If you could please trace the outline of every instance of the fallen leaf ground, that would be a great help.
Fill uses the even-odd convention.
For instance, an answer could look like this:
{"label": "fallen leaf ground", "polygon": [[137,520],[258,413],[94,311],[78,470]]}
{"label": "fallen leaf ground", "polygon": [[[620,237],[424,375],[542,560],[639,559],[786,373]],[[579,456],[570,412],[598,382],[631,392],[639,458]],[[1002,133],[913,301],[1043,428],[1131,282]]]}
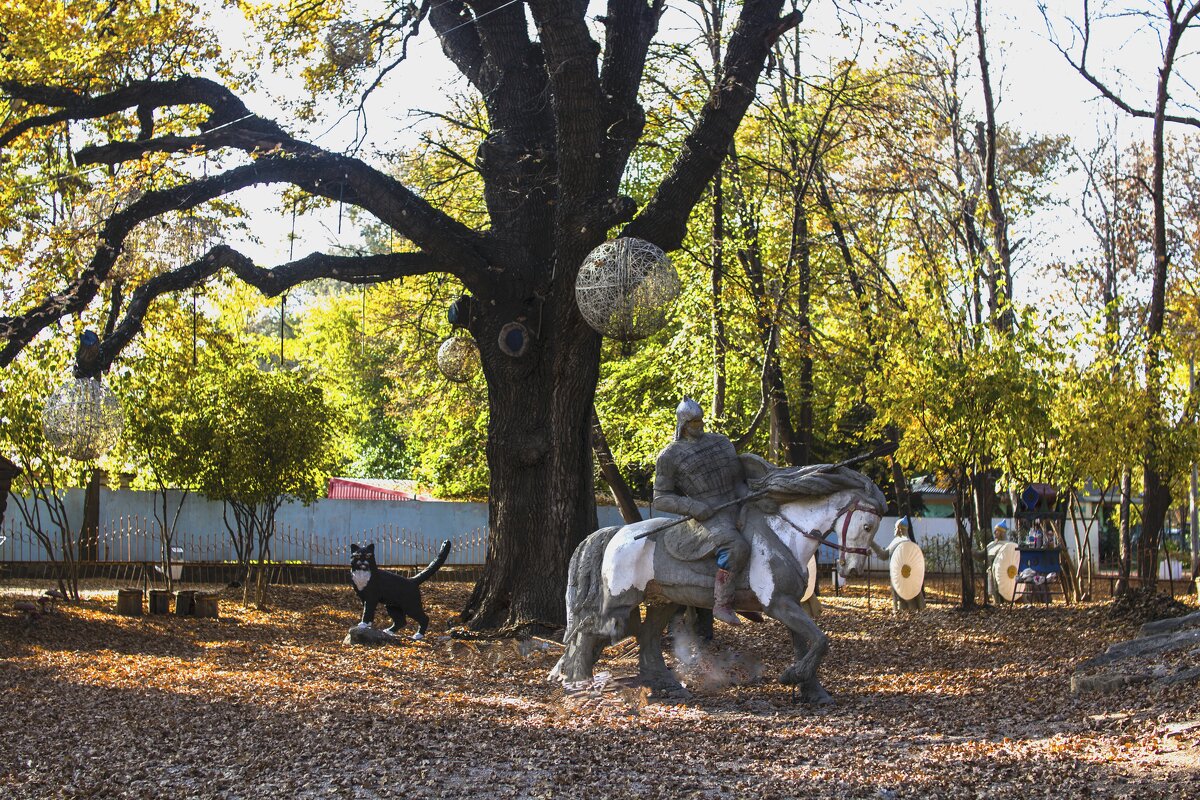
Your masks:
{"label": "fallen leaf ground", "polygon": [[[379,648],[349,647],[341,643],[357,612],[349,587],[275,587],[270,613],[243,608],[225,591],[219,620],[115,615],[115,590],[89,592],[82,603],[28,624],[10,609],[44,587],[0,586],[0,798],[585,798],[847,797],[854,798],[1200,797],[1200,729],[1200,697],[1195,686],[1133,686],[1117,695],[1077,698],[1068,689],[1073,665],[1136,632],[1133,622],[1111,618],[1103,605],[1001,608],[968,615],[944,606],[895,620],[878,599],[828,598],[820,622],[832,639],[822,677],[838,704],[820,710],[793,703],[790,689],[773,682],[791,658],[788,635],[776,622],[719,629],[708,662],[726,666],[726,678],[691,676],[697,694],[688,702],[648,702],[631,689],[566,694],[545,680],[559,652],[552,648],[523,653],[511,643],[463,643],[443,638],[470,585],[446,582],[424,586],[433,625],[429,640]],[[631,647],[616,646],[597,667],[621,677],[637,669]],[[762,682],[725,686],[752,678],[761,668]]]}

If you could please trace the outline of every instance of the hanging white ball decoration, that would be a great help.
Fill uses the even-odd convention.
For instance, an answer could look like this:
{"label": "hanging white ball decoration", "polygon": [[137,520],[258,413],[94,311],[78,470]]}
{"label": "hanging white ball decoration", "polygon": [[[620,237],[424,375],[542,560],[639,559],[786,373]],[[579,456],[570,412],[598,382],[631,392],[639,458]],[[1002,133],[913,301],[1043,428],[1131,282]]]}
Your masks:
{"label": "hanging white ball decoration", "polygon": [[94,460],[107,453],[119,438],[123,429],[123,416],[118,399],[96,379],[72,379],[49,396],[43,410],[43,431],[48,444],[62,455],[80,461]]}
{"label": "hanging white ball decoration", "polygon": [[454,336],[445,340],[438,349],[437,358],[438,368],[447,379],[454,382],[463,383],[469,381],[479,369],[480,365],[479,348],[472,338],[461,336]]}
{"label": "hanging white ball decoration", "polygon": [[605,336],[620,341],[632,341],[650,336],[665,325],[670,304],[680,293],[680,281],[669,259],[661,249],[649,242],[637,238],[623,237],[603,243],[592,251],[584,261],[577,276],[575,293],[578,307],[588,324]]}

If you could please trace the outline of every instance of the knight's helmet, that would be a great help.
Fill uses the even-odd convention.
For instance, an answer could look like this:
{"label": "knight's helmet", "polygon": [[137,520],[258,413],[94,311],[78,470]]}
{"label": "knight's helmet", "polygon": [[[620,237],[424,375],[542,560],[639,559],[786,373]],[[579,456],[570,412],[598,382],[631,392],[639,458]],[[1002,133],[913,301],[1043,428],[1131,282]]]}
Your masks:
{"label": "knight's helmet", "polygon": [[703,411],[698,403],[689,397],[685,397],[677,407],[676,411],[677,423],[675,431],[675,440],[682,438],[684,426],[692,420],[703,420]]}

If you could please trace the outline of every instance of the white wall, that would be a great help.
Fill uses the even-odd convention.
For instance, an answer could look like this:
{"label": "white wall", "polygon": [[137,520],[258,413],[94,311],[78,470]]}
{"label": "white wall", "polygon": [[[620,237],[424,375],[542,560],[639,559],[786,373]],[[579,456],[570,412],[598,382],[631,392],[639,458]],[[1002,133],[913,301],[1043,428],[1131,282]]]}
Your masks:
{"label": "white wall", "polygon": [[[279,510],[272,558],[323,564],[346,564],[350,542],[374,542],[382,564],[419,564],[427,562],[446,538],[455,542],[447,564],[482,564],[487,540],[487,507],[485,503],[322,499],[307,507],[300,503],[285,503]],[[158,538],[153,505],[157,496],[149,492],[101,489],[99,559],[114,561],[154,561],[158,559]],[[183,548],[183,561],[233,560],[234,555],[222,516],[223,505],[190,494],[186,499],[176,527],[176,543]],[[959,570],[954,519],[916,517],[914,535],[925,553],[928,572]],[[46,561],[46,552],[25,529],[16,498],[10,498],[3,526],[7,541],[0,545],[0,561]],[[69,516],[76,529],[83,523],[83,489],[73,489],[66,494]],[[875,541],[885,547],[891,541],[896,517],[884,517]],[[621,524],[619,510],[611,506],[597,508],[600,526]],[[823,546],[820,558],[823,564],[836,560],[836,552]],[[1097,531],[1091,531],[1093,562],[1098,552]],[[1067,547],[1074,554],[1075,547],[1068,520]],[[886,570],[886,564],[872,556],[871,567]],[[172,511],[180,495],[170,493]],[[43,527],[55,540],[58,534],[43,523]]]}
{"label": "white wall", "polygon": [[[350,542],[374,542],[381,564],[420,564],[429,561],[446,538],[454,542],[447,564],[480,564],[485,559],[487,532],[487,503],[322,499],[306,507],[300,502],[284,503],[277,515],[272,558],[323,564],[346,564]],[[97,548],[100,561],[157,561],[160,549],[154,505],[158,496],[151,492],[101,489],[99,532]],[[212,561],[233,560],[235,556],[223,517],[224,505],[188,494],[175,527],[175,543],[182,548],[184,561]],[[7,539],[0,545],[0,561],[48,561],[47,551],[26,528],[15,498],[10,497],[1,535]],[[83,523],[84,490],[72,489],[66,495],[67,518],[77,531]],[[621,517],[616,507],[604,506],[597,509],[600,526],[621,524]],[[59,536],[43,509],[41,528],[56,542]],[[169,509],[173,514],[181,494],[169,492]]]}

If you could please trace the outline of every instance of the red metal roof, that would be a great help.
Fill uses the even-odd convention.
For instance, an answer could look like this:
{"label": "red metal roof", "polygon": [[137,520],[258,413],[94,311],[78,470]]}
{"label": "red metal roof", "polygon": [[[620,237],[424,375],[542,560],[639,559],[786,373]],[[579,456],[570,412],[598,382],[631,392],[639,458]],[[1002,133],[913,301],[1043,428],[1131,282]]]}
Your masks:
{"label": "red metal roof", "polygon": [[397,500],[432,499],[427,495],[419,493],[414,485],[409,482],[333,477],[328,480],[327,497],[334,499],[352,499]]}

